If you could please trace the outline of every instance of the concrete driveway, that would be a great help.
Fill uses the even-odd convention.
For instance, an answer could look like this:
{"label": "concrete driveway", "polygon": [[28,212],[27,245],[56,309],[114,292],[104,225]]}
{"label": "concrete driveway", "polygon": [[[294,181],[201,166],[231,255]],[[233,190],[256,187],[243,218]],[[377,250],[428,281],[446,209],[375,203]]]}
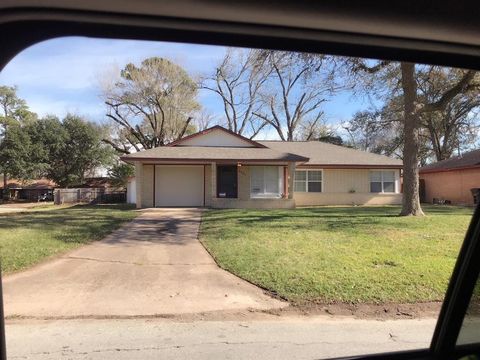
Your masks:
{"label": "concrete driveway", "polygon": [[202,209],[154,209],[143,211],[141,215],[103,240],[83,247],[56,259],[23,272],[4,277],[4,295],[5,311],[7,318],[16,316],[40,318],[115,317],[167,315],[245,309],[249,308],[264,309],[283,307],[285,303],[272,298],[256,287],[219,268],[197,239]]}

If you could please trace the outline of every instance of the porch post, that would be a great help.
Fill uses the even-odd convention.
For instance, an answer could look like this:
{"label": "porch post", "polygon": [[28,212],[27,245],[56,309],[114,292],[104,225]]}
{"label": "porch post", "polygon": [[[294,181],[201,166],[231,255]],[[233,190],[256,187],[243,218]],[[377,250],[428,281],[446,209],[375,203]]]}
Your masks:
{"label": "porch post", "polygon": [[217,166],[216,162],[212,162],[211,165],[211,196],[212,198],[216,198],[217,196]]}
{"label": "porch post", "polygon": [[142,207],[142,203],[143,173],[143,165],[142,163],[137,161],[136,163],[135,161],[135,173],[136,203],[136,208],[140,208]]}
{"label": "porch post", "polygon": [[288,165],[288,199],[293,199],[294,193],[294,177],[296,164],[294,162],[290,162]]}

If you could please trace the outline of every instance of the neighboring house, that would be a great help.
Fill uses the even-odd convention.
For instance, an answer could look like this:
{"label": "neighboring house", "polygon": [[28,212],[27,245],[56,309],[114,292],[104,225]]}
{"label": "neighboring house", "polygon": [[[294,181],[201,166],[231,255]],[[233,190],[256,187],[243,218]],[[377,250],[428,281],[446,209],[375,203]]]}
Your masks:
{"label": "neighboring house", "polygon": [[103,189],[107,192],[125,191],[125,187],[120,186],[116,186],[111,183],[111,179],[107,177],[88,177],[84,179],[84,180],[81,184],[68,186],[71,188],[92,188]]}
{"label": "neighboring house", "polygon": [[400,189],[400,176],[402,161],[383,156],[317,141],[297,142],[265,141],[254,141],[234,133],[219,126],[215,126],[162,147],[147,150],[124,156],[122,160],[135,165],[135,196],[137,207],[186,206],[203,206],[217,208],[292,208],[296,206],[319,205],[387,204],[399,204],[402,200]]}
{"label": "neighboring house", "polygon": [[[57,186],[54,182],[47,179],[39,179],[27,181],[24,181],[16,179],[9,179],[7,183],[7,187],[9,198],[14,200],[37,201],[45,198],[52,200],[54,188]],[[3,181],[0,185],[0,193],[3,193]]]}
{"label": "neighboring house", "polygon": [[480,150],[475,150],[462,155],[425,166],[420,169],[421,188],[424,187],[424,201],[430,203],[448,203],[460,205],[473,205],[475,201],[471,190],[480,188]]}

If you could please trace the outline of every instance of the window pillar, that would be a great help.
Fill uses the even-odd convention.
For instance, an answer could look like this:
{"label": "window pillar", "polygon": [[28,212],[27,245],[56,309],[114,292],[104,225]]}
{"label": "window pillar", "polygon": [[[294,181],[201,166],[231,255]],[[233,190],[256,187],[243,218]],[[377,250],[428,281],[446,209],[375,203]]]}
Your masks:
{"label": "window pillar", "polygon": [[294,191],[294,178],[296,165],[294,162],[290,162],[288,165],[288,199],[293,199]]}
{"label": "window pillar", "polygon": [[142,201],[143,181],[143,165],[142,163],[137,161],[136,163],[135,161],[135,178],[136,204],[136,208],[141,208],[142,206]]}
{"label": "window pillar", "polygon": [[211,196],[212,198],[216,198],[217,196],[217,166],[216,162],[212,162],[211,165]]}

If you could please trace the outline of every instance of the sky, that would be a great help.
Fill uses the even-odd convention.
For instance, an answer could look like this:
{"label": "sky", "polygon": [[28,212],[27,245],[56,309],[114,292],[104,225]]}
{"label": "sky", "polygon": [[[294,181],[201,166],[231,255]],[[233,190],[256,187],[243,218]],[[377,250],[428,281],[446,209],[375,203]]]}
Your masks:
{"label": "sky", "polygon": [[[18,97],[25,99],[30,109],[40,115],[55,115],[62,117],[68,113],[74,113],[96,122],[105,122],[105,106],[100,98],[100,80],[104,74],[114,68],[120,69],[130,62],[139,64],[143,59],[154,56],[167,58],[182,66],[194,77],[211,73],[224,55],[226,48],[221,46],[129,40],[98,39],[81,37],[68,37],[45,41],[30,47],[18,54],[0,73],[0,85],[18,86]],[[346,92],[338,95],[324,106],[327,122],[334,127],[344,121],[348,121],[355,112],[367,106],[359,99]],[[222,107],[219,97],[206,89],[199,92],[199,101],[207,111],[217,116],[222,116]],[[272,129],[261,135],[266,138],[276,138]]]}

